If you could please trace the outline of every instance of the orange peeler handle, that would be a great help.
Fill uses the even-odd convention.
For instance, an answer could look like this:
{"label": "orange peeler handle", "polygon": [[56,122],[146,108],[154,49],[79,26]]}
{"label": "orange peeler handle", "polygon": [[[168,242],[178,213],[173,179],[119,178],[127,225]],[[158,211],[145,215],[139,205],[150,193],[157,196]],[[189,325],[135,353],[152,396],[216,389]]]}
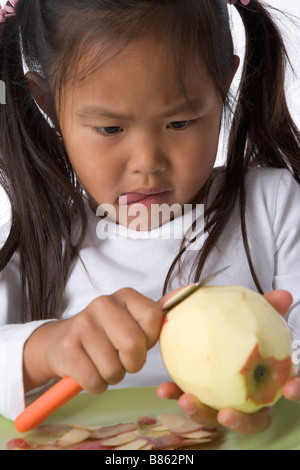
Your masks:
{"label": "orange peeler handle", "polygon": [[54,412],[82,391],[82,388],[78,385],[76,381],[69,377],[64,377],[57,383],[30,405],[18,416],[14,422],[17,431],[24,433],[38,426],[43,422]]}

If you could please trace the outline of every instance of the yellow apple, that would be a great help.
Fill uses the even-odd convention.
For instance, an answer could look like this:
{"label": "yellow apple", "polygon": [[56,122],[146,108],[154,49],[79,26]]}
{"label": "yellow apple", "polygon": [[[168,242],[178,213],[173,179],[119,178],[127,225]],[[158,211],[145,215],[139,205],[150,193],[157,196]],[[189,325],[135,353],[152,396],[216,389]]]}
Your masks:
{"label": "yellow apple", "polygon": [[194,394],[201,402],[215,409],[232,408],[247,413],[253,413],[266,406],[272,405],[281,397],[283,385],[297,373],[291,359],[292,351],[292,341],[290,331],[286,322],[268,302],[263,296],[251,290],[236,286],[221,286],[217,287],[203,287],[167,313],[160,335],[160,350],[165,365],[174,382],[185,392]]}

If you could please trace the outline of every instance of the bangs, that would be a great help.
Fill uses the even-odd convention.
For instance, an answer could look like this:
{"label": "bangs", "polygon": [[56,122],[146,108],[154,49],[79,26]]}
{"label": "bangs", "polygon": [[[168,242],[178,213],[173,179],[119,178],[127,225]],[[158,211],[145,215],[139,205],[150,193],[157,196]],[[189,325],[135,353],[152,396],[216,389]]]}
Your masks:
{"label": "bangs", "polygon": [[[181,0],[152,2],[140,0],[133,1],[131,6],[120,2],[113,8],[84,8],[79,12],[70,12],[67,18],[61,17],[58,27],[57,47],[58,53],[55,61],[49,68],[49,75],[48,80],[60,103],[62,92],[65,86],[73,87],[118,57],[126,47],[136,41],[154,40],[158,44],[165,44],[169,56],[174,65],[174,69],[181,87],[185,89],[183,77],[186,64],[191,62],[196,65],[197,57],[202,56],[215,85],[224,101],[228,91],[226,85],[229,72],[234,65],[232,37],[230,31],[228,13],[226,5],[220,7],[220,2],[213,0],[201,2],[194,0],[184,0],[184,6]],[[222,39],[216,34],[220,15],[224,17],[228,23],[228,28],[223,28]],[[214,11],[217,7],[218,14]]]}

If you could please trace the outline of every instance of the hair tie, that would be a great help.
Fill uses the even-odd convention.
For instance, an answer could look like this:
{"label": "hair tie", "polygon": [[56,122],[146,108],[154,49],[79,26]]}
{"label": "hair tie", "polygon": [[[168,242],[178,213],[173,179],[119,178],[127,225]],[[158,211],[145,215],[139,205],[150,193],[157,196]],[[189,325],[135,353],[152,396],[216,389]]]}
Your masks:
{"label": "hair tie", "polygon": [[16,14],[15,11],[16,6],[18,2],[18,0],[9,0],[4,7],[1,7],[0,5],[0,23],[4,23],[8,17],[13,16]]}
{"label": "hair tie", "polygon": [[[249,4],[251,0],[239,0],[241,4],[245,6],[249,5]],[[230,4],[234,4],[237,3],[238,0],[228,0],[226,1]]]}

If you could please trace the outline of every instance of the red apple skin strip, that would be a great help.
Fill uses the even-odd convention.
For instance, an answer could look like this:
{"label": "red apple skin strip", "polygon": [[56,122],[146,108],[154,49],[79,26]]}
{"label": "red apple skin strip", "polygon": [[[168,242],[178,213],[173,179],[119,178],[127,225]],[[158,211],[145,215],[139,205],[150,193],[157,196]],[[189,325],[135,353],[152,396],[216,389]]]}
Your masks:
{"label": "red apple skin strip", "polygon": [[113,447],[122,445],[135,440],[136,438],[140,436],[139,432],[135,430],[136,431],[130,431],[126,433],[122,433],[116,436],[109,438],[104,439],[102,440],[102,444],[106,446],[113,446]]}
{"label": "red apple skin strip", "polygon": [[49,445],[34,445],[34,450],[42,451],[42,450],[46,451],[53,450],[57,451],[60,450],[64,450],[62,449],[61,449],[55,446]]}
{"label": "red apple skin strip", "polygon": [[115,450],[139,450],[147,444],[147,442],[145,439],[141,438],[137,438],[137,439],[121,446],[118,446],[113,449]]}
{"label": "red apple skin strip", "polygon": [[32,449],[32,446],[28,442],[21,438],[15,438],[17,439],[13,439],[7,442],[7,450],[12,450],[16,449],[27,450]]}
{"label": "red apple skin strip", "polygon": [[215,433],[212,431],[207,431],[203,429],[203,430],[196,431],[189,433],[183,433],[177,432],[175,433],[186,439],[205,439],[210,438],[210,440]]}
{"label": "red apple skin strip", "polygon": [[164,424],[171,432],[183,434],[184,433],[192,432],[200,430],[203,430],[203,426],[196,423],[187,417],[183,415],[179,414],[160,414],[158,417],[162,424]]}
{"label": "red apple skin strip", "polygon": [[91,437],[97,439],[102,439],[112,437],[120,434],[124,432],[135,431],[138,427],[136,423],[121,423],[116,425],[103,427],[98,430],[91,433]]}
{"label": "red apple skin strip", "polygon": [[153,445],[149,444],[148,444],[144,446],[139,449],[140,450],[151,450],[155,447]]}
{"label": "red apple skin strip", "polygon": [[212,439],[210,438],[205,439],[205,438],[203,439],[184,439],[180,447],[186,447],[202,445],[203,444],[212,442]]}
{"label": "red apple skin strip", "polygon": [[151,432],[158,432],[169,431],[169,429],[165,426],[167,425],[161,424],[157,424],[155,425],[151,425],[147,428],[147,432],[149,430]]}
{"label": "red apple skin strip", "polygon": [[154,449],[158,450],[162,450],[167,447],[174,446],[181,446],[184,439],[181,437],[177,435],[173,434],[169,433],[171,434],[164,435],[156,438],[155,441],[155,445]]}
{"label": "red apple skin strip", "polygon": [[148,416],[140,416],[137,421],[138,425],[144,425],[148,426],[149,425],[153,425],[157,424],[157,420],[155,418]]}
{"label": "red apple skin strip", "polygon": [[69,425],[71,428],[84,429],[91,432],[92,433],[96,432],[103,428],[103,426],[94,426],[79,424],[73,424],[73,423]]}
{"label": "red apple skin strip", "polygon": [[71,447],[69,450],[113,450],[113,447],[103,446],[102,441],[100,440],[96,440],[94,441],[90,441],[84,442],[75,446]]}
{"label": "red apple skin strip", "polygon": [[82,442],[91,437],[91,433],[88,431],[83,429],[79,429],[73,428],[65,434],[58,440],[53,445],[59,448],[67,448],[75,445]]}
{"label": "red apple skin strip", "polygon": [[48,425],[41,425],[37,427],[37,431],[41,434],[46,436],[53,437],[63,436],[67,432],[72,429],[72,427],[68,425],[62,424],[50,424]]}

